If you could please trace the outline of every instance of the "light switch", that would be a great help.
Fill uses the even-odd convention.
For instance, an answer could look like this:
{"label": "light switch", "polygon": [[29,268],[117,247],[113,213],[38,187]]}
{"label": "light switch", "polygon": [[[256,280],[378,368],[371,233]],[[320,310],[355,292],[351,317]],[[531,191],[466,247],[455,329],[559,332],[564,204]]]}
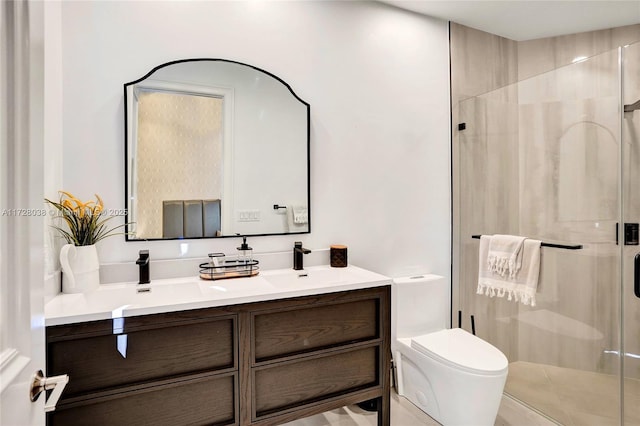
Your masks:
{"label": "light switch", "polygon": [[260,210],[239,210],[237,213],[238,221],[241,222],[257,222],[261,220],[261,214]]}

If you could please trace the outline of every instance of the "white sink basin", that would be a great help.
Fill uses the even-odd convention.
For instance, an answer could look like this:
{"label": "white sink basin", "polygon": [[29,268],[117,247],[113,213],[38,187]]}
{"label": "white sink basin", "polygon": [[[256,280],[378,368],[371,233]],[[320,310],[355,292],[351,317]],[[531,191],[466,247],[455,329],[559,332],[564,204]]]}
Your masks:
{"label": "white sink basin", "polygon": [[264,279],[276,288],[289,288],[312,287],[328,285],[351,284],[361,282],[366,282],[369,278],[363,275],[363,270],[355,268],[334,268],[327,266],[317,266],[298,271],[292,270],[279,271],[272,273],[267,273],[263,275]]}
{"label": "white sink basin", "polygon": [[128,300],[131,305],[146,306],[165,302],[169,303],[194,299],[200,299],[204,296],[209,297],[223,297],[234,294],[268,290],[273,287],[263,280],[246,278],[219,280],[203,280],[196,277],[193,281],[175,280],[179,282],[174,283],[170,280],[161,284],[152,283],[147,285],[128,286],[123,288],[116,288],[110,289],[106,286],[98,291],[87,295],[90,298],[101,299],[105,298],[110,299],[114,298]]}
{"label": "white sink basin", "polygon": [[133,307],[151,306],[177,300],[192,299],[196,299],[202,296],[202,293],[197,282],[191,282],[178,285],[123,285],[103,286],[96,291],[79,295],[72,295],[79,298],[84,298],[84,303],[88,306],[97,308],[102,307],[111,307],[115,305],[119,308],[127,309]]}
{"label": "white sink basin", "polygon": [[259,291],[268,291],[272,289],[271,285],[257,276],[250,278],[241,278],[218,280],[200,280],[198,283],[199,290],[203,295],[224,294],[232,295],[238,293],[253,293]]}

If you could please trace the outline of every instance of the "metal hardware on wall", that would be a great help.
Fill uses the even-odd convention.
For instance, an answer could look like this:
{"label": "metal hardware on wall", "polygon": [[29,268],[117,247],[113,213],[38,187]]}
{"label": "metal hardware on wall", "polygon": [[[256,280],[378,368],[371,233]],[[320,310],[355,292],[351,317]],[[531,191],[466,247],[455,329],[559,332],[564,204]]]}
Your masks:
{"label": "metal hardware on wall", "polygon": [[471,322],[472,334],[475,335],[476,335],[475,326],[475,320],[474,315],[472,315],[470,316]]}
{"label": "metal hardware on wall", "polygon": [[624,223],[624,245],[639,245],[639,234],[640,224],[636,223]]}
{"label": "metal hardware on wall", "polygon": [[624,112],[632,112],[640,109],[640,100],[639,100],[632,104],[628,104],[624,105]]}
{"label": "metal hardware on wall", "polygon": [[636,297],[640,298],[640,253],[637,253],[634,259],[634,293]]}
{"label": "metal hardware on wall", "polygon": [[[640,224],[636,223],[624,223],[623,232],[623,245],[640,245]],[[620,224],[616,223],[616,245],[620,244],[619,243],[619,225]]]}

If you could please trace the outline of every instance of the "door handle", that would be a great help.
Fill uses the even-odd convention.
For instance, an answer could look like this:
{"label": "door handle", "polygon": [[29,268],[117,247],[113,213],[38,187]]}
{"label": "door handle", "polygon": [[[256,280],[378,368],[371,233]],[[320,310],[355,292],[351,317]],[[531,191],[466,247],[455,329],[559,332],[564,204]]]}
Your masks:
{"label": "door handle", "polygon": [[45,402],[44,411],[49,412],[54,411],[57,403],[61,395],[69,380],[68,374],[49,377],[44,377],[42,370],[40,370],[34,374],[30,392],[30,398],[32,402],[35,402],[43,391],[49,390],[53,390],[49,397]]}
{"label": "door handle", "polygon": [[634,264],[634,293],[636,297],[640,298],[640,253],[639,253],[635,255]]}

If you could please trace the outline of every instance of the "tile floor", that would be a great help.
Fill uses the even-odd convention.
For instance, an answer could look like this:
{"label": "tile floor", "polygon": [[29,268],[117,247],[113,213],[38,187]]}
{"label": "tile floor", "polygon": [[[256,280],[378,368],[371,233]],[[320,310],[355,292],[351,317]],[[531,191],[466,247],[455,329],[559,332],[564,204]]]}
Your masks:
{"label": "tile floor", "polygon": [[[303,419],[288,423],[284,426],[375,426],[377,422],[377,414],[365,411],[356,406],[349,406]],[[502,401],[495,426],[556,426],[556,424],[528,409],[510,398],[505,396]],[[391,412],[391,426],[438,426],[441,425],[404,398],[398,396],[396,392],[392,389]]]}
{"label": "tile floor", "polygon": [[[509,373],[505,389],[508,393],[545,413],[565,426],[606,426],[619,424],[619,382],[617,376],[548,365],[519,361],[509,364]],[[640,425],[640,380],[625,379],[625,424]]]}
{"label": "tile floor", "polygon": [[[553,421],[528,408],[509,396],[503,396],[495,426],[553,426],[560,424],[567,426],[610,426],[618,425],[618,405],[619,384],[616,376],[519,361],[509,364],[509,374],[505,390],[515,397],[524,401],[554,419]],[[363,410],[356,406],[350,406],[286,424],[287,426],[376,426],[377,415]],[[404,398],[400,397],[392,389],[391,412],[391,426],[435,426],[439,424]],[[640,425],[640,380],[625,379],[625,424]]]}

